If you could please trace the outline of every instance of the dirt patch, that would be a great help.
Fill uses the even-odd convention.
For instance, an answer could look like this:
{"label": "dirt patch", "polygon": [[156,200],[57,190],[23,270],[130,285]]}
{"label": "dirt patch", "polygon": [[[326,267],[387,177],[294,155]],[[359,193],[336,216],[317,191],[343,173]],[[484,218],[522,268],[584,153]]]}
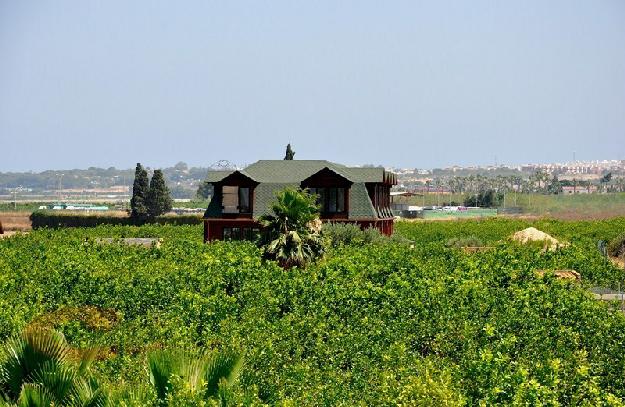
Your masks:
{"label": "dirt patch", "polygon": [[132,246],[140,246],[148,248],[160,248],[163,239],[157,238],[99,238],[94,241],[99,244],[113,244],[118,243],[123,245]]}
{"label": "dirt patch", "polygon": [[554,250],[558,248],[567,245],[560,242],[548,234],[537,229],[533,227],[530,227],[518,232],[517,232],[512,236],[512,240],[516,241],[522,244],[527,244],[531,242],[543,242],[545,249],[550,250]]}
{"label": "dirt patch", "polygon": [[494,249],[494,247],[492,246],[464,246],[466,247],[461,247],[462,251],[467,254],[470,254],[475,253],[488,251]]}
{"label": "dirt patch", "polygon": [[0,212],[0,222],[2,225],[5,233],[8,231],[26,231],[31,229],[30,212]]}
{"label": "dirt patch", "polygon": [[54,311],[40,315],[33,320],[30,324],[31,327],[48,328],[55,328],[65,323],[72,321],[79,321],[84,324],[87,328],[98,331],[105,331],[110,329],[119,322],[121,318],[115,310],[102,308],[93,306],[84,306],[80,307],[62,307]]}
{"label": "dirt patch", "polygon": [[[570,269],[563,269],[561,270],[553,270],[555,277],[560,279],[567,280],[577,281],[577,282],[581,281],[581,275],[577,271]],[[541,277],[550,270],[535,270],[535,273]]]}
{"label": "dirt patch", "polygon": [[625,259],[616,257],[610,257],[610,261],[616,266],[620,268],[625,269]]}

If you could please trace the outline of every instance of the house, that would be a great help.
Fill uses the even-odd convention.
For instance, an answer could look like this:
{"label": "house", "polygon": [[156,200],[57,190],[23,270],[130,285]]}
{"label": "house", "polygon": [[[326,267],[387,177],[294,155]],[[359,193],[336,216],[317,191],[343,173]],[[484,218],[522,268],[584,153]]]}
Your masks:
{"label": "house", "polygon": [[276,197],[276,193],[287,187],[303,188],[317,195],[320,207],[320,217],[322,221],[354,223],[363,228],[373,227],[390,236],[393,231],[393,217],[390,207],[390,188],[397,183],[396,175],[381,168],[371,168],[349,167],[323,160],[261,160],[241,170],[227,171],[209,171],[206,181],[213,185],[213,196],[204,215],[204,240],[233,240],[250,239],[260,231],[259,217],[270,212],[270,208]]}

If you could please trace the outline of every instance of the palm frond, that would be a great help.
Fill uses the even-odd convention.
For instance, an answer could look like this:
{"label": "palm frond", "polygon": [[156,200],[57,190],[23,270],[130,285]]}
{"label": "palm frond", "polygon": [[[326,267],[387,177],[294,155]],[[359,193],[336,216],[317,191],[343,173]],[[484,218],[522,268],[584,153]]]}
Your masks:
{"label": "palm frond", "polygon": [[0,369],[3,373],[1,386],[10,398],[16,400],[22,389],[23,384],[28,382],[33,374],[48,362],[61,364],[67,361],[70,348],[62,334],[51,330],[36,329],[27,331],[20,335],[8,340],[4,345],[2,363]]}
{"label": "palm frond", "polygon": [[76,376],[75,370],[59,364],[55,361],[47,361],[29,377],[29,382],[39,386],[47,390],[48,395],[57,405],[66,404],[69,400],[75,384]]}
{"label": "palm frond", "polygon": [[170,379],[174,375],[180,378],[187,383],[192,391],[198,390],[202,383],[204,368],[202,360],[189,352],[177,350],[173,351],[156,351],[148,355],[148,366],[150,373],[150,381],[156,391],[159,400],[164,400],[172,388]]}
{"label": "palm frond", "polygon": [[110,404],[114,406],[127,407],[141,407],[154,404],[155,395],[152,388],[142,383],[134,383],[130,386],[123,383],[117,386],[117,390],[110,396]]}
{"label": "palm frond", "polygon": [[206,368],[204,378],[206,385],[206,398],[218,396],[220,385],[220,381],[225,380],[226,385],[230,386],[235,382],[241,370],[243,363],[243,354],[231,351],[220,351],[208,356],[206,363]]}
{"label": "palm frond", "polygon": [[19,400],[17,406],[22,407],[49,407],[54,405],[53,399],[46,388],[40,385],[27,383],[23,386],[20,393]]}
{"label": "palm frond", "polygon": [[77,373],[81,376],[85,374],[95,359],[100,349],[98,348],[90,348],[82,351],[80,357],[78,369]]}
{"label": "palm frond", "polygon": [[102,407],[106,406],[109,400],[109,394],[101,384],[94,378],[92,377],[87,379],[83,378],[79,378],[75,381],[72,389],[70,401],[67,404],[68,407]]}
{"label": "palm frond", "polygon": [[176,364],[179,362],[173,358],[171,354],[169,354],[164,351],[154,351],[148,355],[148,366],[150,381],[156,392],[157,398],[160,400],[165,400],[168,394],[171,390],[171,386],[170,379],[171,375],[175,373],[177,369]]}

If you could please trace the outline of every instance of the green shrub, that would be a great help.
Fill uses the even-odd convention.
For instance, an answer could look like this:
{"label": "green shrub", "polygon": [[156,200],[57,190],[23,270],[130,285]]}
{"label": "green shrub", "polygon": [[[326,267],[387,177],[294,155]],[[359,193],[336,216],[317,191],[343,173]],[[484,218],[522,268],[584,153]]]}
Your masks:
{"label": "green shrub", "polygon": [[[93,227],[101,225],[138,225],[144,222],[127,216],[116,216],[104,214],[80,214],[64,212],[36,211],[30,215],[31,224],[33,229],[48,228],[54,229],[72,227]],[[189,225],[200,224],[202,219],[201,215],[165,215],[156,217],[152,222],[158,224]]]}
{"label": "green shrub", "polygon": [[616,257],[625,257],[625,232],[610,241],[607,248],[609,255]]}
{"label": "green shrub", "polygon": [[370,227],[363,230],[356,224],[346,223],[324,223],[322,227],[322,234],[329,239],[332,246],[336,246],[357,244],[377,244],[387,242],[389,241],[388,237],[382,234],[378,229]]}
{"label": "green shrub", "polygon": [[324,223],[322,227],[322,234],[329,239],[332,246],[347,245],[354,243],[362,243],[364,239],[363,233],[359,226],[351,223]]}
{"label": "green shrub", "polygon": [[159,216],[155,218],[154,223],[161,225],[177,225],[175,226],[184,225],[197,225],[202,223],[202,215],[186,214],[188,215],[167,215]]}
{"label": "green shrub", "polygon": [[456,237],[448,239],[444,246],[449,247],[456,248],[471,247],[482,247],[483,243],[480,239],[475,236],[470,236],[468,237]]}

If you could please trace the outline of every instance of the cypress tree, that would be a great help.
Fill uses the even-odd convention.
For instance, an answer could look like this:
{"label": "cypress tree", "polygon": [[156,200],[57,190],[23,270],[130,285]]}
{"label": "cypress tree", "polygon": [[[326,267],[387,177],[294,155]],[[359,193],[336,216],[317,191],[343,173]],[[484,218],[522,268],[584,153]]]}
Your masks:
{"label": "cypress tree", "polygon": [[159,216],[171,210],[172,206],[172,201],[168,187],[167,188],[163,174],[161,170],[155,170],[150,182],[150,186],[147,198],[147,204],[149,216],[152,218]]}
{"label": "cypress tree", "polygon": [[294,158],[295,153],[292,149],[290,143],[289,143],[286,148],[286,152],[285,155],[284,160],[293,160]]}
{"label": "cypress tree", "polygon": [[145,220],[148,215],[147,198],[149,190],[148,177],[147,172],[140,163],[137,163],[131,201],[131,217],[140,222]]}

